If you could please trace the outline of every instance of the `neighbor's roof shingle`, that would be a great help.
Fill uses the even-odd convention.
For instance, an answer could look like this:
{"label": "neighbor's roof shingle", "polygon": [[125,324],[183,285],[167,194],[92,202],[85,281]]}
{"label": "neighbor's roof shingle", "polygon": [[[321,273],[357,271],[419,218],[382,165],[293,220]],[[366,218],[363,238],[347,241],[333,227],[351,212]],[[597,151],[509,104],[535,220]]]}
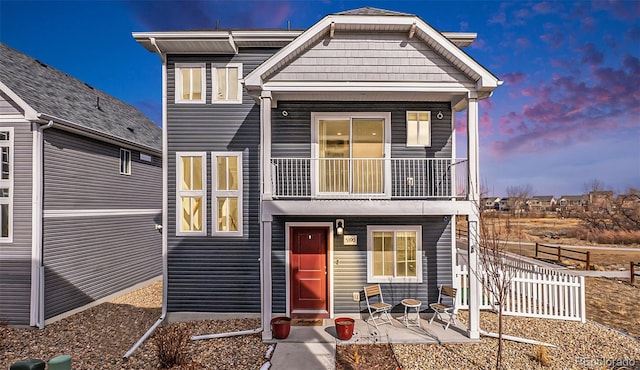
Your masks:
{"label": "neighbor's roof shingle", "polygon": [[[162,132],[160,128],[134,107],[89,85],[16,50],[0,42],[0,81],[16,94],[38,113],[49,115],[71,122],[87,130],[100,133],[109,137],[123,140],[160,151]],[[96,107],[99,97],[99,108]]]}

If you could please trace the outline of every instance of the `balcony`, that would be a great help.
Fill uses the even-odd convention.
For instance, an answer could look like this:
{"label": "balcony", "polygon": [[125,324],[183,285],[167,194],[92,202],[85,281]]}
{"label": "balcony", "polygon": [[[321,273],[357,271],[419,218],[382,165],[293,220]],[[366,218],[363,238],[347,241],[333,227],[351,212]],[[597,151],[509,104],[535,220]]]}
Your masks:
{"label": "balcony", "polygon": [[442,200],[467,199],[468,190],[468,159],[409,158],[272,158],[272,190],[274,199],[433,199]]}

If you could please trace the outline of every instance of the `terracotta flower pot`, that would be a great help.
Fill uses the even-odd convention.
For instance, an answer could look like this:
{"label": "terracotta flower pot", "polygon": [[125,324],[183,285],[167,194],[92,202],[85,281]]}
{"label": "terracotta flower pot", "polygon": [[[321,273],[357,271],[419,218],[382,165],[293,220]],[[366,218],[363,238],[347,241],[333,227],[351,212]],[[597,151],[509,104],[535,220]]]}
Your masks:
{"label": "terracotta flower pot", "polygon": [[290,332],[291,322],[291,318],[287,317],[275,317],[270,321],[274,338],[277,339],[286,339]]}
{"label": "terracotta flower pot", "polygon": [[352,337],[354,329],[355,320],[350,318],[343,317],[339,318],[333,319],[336,327],[336,331],[339,339],[344,340],[348,340]]}

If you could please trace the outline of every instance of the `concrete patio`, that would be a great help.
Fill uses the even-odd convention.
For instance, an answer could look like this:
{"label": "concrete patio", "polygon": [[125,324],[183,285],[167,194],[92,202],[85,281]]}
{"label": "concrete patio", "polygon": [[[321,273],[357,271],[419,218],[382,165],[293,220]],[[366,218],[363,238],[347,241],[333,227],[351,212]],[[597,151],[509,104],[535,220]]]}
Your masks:
{"label": "concrete patio", "polygon": [[355,319],[355,324],[353,337],[347,341],[340,340],[337,335],[333,319],[323,319],[323,326],[292,326],[289,336],[284,340],[273,339],[270,343],[326,343],[349,344],[400,343],[426,344],[457,343],[475,343],[479,341],[470,339],[466,335],[467,328],[456,319],[456,326],[452,325],[444,331],[444,324],[436,319],[429,325],[430,314],[421,314],[420,327],[406,327],[403,323],[403,313],[392,313],[392,324],[381,324],[378,329],[364,321],[368,315],[350,314],[341,315],[338,317],[349,317]]}

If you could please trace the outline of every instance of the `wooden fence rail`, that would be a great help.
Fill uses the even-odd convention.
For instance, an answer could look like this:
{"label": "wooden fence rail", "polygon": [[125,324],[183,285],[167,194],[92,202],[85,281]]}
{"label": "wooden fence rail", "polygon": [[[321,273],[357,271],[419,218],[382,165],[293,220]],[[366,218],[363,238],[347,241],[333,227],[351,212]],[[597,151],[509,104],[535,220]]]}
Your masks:
{"label": "wooden fence rail", "polygon": [[[632,260],[630,263],[630,280],[631,284],[634,284],[635,282],[636,276],[640,277],[640,262],[635,262],[635,264]],[[636,273],[636,268],[639,268],[637,272]]]}
{"label": "wooden fence rail", "polygon": [[[535,257],[538,258],[538,254],[544,254],[548,255],[557,256],[557,262],[561,264],[562,258],[583,262],[585,262],[585,270],[590,270],[590,251],[580,251],[559,246],[543,245],[545,244],[535,243]],[[566,252],[563,256],[562,251],[567,252],[581,254],[585,255],[585,257],[580,258],[566,255]],[[554,249],[554,252],[550,252],[542,249],[543,248],[547,248]]]}

